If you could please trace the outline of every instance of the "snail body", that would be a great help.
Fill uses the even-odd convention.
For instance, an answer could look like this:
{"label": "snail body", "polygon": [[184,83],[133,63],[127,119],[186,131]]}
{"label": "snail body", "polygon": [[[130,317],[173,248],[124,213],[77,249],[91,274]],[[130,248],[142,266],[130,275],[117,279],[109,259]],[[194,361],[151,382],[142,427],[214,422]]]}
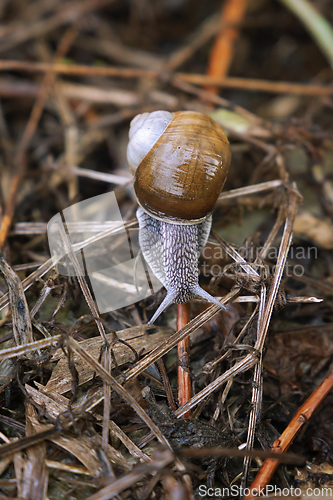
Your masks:
{"label": "snail body", "polygon": [[162,282],[168,293],[149,323],[153,323],[162,312],[172,303],[186,303],[195,296],[200,296],[224,309],[223,305],[201,288],[198,282],[199,277],[198,262],[199,256],[207,241],[211,229],[212,219],[211,214],[226,179],[230,162],[230,149],[228,141],[221,127],[213,120],[201,113],[191,112],[178,112],[173,114],[165,111],[158,111],[149,114],[145,113],[134,118],[131,124],[127,154],[130,167],[134,175],[134,189],[139,206],[137,217],[139,224],[139,243],[144,257],[156,277]]}

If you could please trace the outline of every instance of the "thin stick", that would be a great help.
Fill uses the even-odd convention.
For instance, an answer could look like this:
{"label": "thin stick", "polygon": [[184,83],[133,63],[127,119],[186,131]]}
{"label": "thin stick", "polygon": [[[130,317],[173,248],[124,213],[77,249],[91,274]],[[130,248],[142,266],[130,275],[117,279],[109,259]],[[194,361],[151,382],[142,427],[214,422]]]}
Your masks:
{"label": "thin stick", "polygon": [[[274,443],[271,449],[271,451],[278,453],[283,453],[288,450],[289,447],[296,435],[304,423],[306,423],[316,409],[333,387],[333,371],[331,371],[314,391],[304,404],[300,407],[288,426],[278,439]],[[263,488],[267,486],[273,475],[279,463],[277,459],[270,458],[265,460],[250,488],[251,492],[246,498],[252,498],[257,496],[259,488]]]}
{"label": "thin stick", "polygon": [[[248,91],[259,91],[271,93],[286,93],[311,96],[320,95],[320,96],[333,95],[333,87],[330,85],[308,84],[304,84],[282,81],[271,81],[259,79],[254,79],[234,77],[219,77],[200,74],[174,73],[174,77],[193,84],[202,86],[211,85],[220,87],[241,89]],[[94,67],[83,65],[56,63],[32,63],[23,61],[7,60],[0,60],[0,71],[7,71],[46,72],[50,70],[60,74],[88,76],[110,76],[120,78],[139,78],[154,79],[165,78],[165,74],[162,75],[157,71],[138,68],[100,67]]]}
{"label": "thin stick", "polygon": [[226,76],[224,77],[217,77],[213,76],[196,74],[176,73],[177,76],[187,82],[197,85],[212,85],[220,87],[239,89],[249,91],[258,91],[282,94],[287,93],[299,95],[333,95],[333,87],[328,85],[308,84],[304,84],[282,81],[274,81]]}
{"label": "thin stick", "polygon": [[[179,342],[177,346],[178,362],[179,363],[178,370],[178,401],[180,406],[181,406],[188,402],[191,398],[191,380],[189,372],[190,344],[190,338],[188,337]],[[180,330],[190,322],[190,303],[177,305],[177,330]],[[191,417],[189,411],[182,416],[185,418]]]}
{"label": "thin stick", "polygon": [[168,376],[162,359],[161,358],[156,361],[157,366],[160,372],[160,373],[164,387],[169,405],[172,410],[172,411],[176,411],[176,407],[172,392],[172,390]]}
{"label": "thin stick", "polygon": [[[234,45],[239,33],[238,27],[244,16],[246,5],[246,0],[227,0],[223,5],[221,15],[221,28],[211,52],[207,74],[210,76],[225,77],[228,73],[229,68],[233,57],[234,49]],[[218,92],[218,87],[209,87],[208,90],[214,93]]]}

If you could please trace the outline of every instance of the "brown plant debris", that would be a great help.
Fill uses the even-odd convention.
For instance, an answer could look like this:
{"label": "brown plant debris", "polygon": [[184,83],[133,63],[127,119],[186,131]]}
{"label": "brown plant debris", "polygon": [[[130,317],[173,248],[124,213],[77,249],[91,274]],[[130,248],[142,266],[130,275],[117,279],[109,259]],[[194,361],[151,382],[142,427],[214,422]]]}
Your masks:
{"label": "brown plant debris", "polygon": [[[300,19],[291,0],[280,2],[229,0],[203,2],[199,0],[56,0],[3,0],[0,9],[0,497],[33,500],[83,499],[98,500],[192,500],[204,498],[205,488],[213,487],[215,498],[240,498],[248,487],[300,488],[305,499],[310,489],[332,486],[333,444],[331,386],[333,359],[333,242],[333,161],[332,76],[330,62],[333,17],[329,2],[311,1],[313,20]],[[140,288],[137,277],[142,261],[138,248],[137,203],[126,155],[130,122],[135,115],[162,109],[173,112],[183,110],[204,112],[217,121],[227,133],[232,153],[231,171],[213,212],[213,230],[199,260],[200,285],[227,306],[226,312],[196,297],[190,305],[170,306],[150,328],[147,323],[164,297],[164,288],[134,304],[131,298]],[[113,277],[114,297],[124,294],[127,306],[100,311],[89,267],[89,257],[111,269],[133,258],[135,286]],[[122,229],[105,215],[103,204],[90,222],[68,220],[66,209],[78,211],[79,203],[109,195],[114,192],[123,222]],[[48,237],[49,221],[59,214],[59,242],[67,256],[51,255]],[[131,242],[130,257],[120,250]]]}

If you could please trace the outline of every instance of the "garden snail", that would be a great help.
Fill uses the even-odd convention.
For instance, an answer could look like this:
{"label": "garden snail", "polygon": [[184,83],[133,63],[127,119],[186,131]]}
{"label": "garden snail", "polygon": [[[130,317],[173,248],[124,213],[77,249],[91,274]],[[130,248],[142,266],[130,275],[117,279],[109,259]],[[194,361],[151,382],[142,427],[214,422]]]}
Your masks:
{"label": "garden snail", "polygon": [[144,257],[154,274],[163,284],[167,291],[167,295],[149,322],[153,323],[166,308],[173,303],[185,303],[197,295],[225,309],[222,304],[199,286],[198,258],[207,241],[211,229],[213,209],[227,177],[231,157],[229,143],[221,127],[213,120],[204,114],[196,112],[178,112],[156,111],[138,115],[131,121],[127,153],[128,163],[134,175],[134,190],[139,206],[137,217],[139,224],[139,243]]}

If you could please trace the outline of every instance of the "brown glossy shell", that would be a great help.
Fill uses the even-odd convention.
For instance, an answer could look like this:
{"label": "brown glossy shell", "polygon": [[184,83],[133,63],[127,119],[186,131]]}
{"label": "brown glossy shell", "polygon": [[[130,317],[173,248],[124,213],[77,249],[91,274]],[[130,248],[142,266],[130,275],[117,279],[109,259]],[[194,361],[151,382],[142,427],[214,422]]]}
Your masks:
{"label": "brown glossy shell", "polygon": [[137,168],[134,181],[134,188],[139,204],[151,215],[164,220],[168,219],[172,222],[196,223],[206,218],[213,210],[217,199],[223,188],[227,176],[231,158],[229,143],[221,127],[213,120],[201,113],[193,112],[177,112],[165,131],[143,159]]}

